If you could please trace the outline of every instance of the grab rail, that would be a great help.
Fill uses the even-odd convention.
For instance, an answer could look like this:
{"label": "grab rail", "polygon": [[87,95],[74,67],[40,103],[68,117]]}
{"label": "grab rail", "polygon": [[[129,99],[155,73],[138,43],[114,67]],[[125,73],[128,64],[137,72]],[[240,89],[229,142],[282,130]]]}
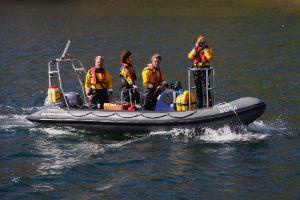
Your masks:
{"label": "grab rail", "polygon": [[[205,76],[206,80],[205,85],[205,93],[206,99],[205,97],[206,103],[206,107],[209,107],[209,94],[211,95],[212,99],[212,106],[214,105],[215,101],[215,85],[214,87],[215,77],[214,68],[212,67],[209,67],[205,68],[188,68],[188,82],[189,100],[189,110],[191,110],[191,89],[196,89],[196,87],[195,86],[191,87],[191,72],[196,73],[194,72],[201,71],[205,71]],[[200,101],[198,100],[200,99],[196,98],[197,101]]]}
{"label": "grab rail", "polygon": [[76,76],[81,87],[82,93],[84,100],[85,105],[87,102],[87,98],[84,89],[83,83],[79,75],[81,73],[79,72],[84,72],[85,75],[86,73],[86,69],[85,69],[83,64],[82,63],[79,59],[66,58],[67,52],[70,46],[71,42],[71,40],[69,40],[65,48],[61,57],[54,60],[48,62],[48,72],[49,82],[49,86],[51,86],[53,82],[54,75],[56,75],[58,79],[59,85],[61,91],[65,102],[68,109],[70,108],[69,104],[64,94],[63,86],[61,78],[61,69],[62,65],[59,64],[64,63],[69,63],[72,67]]}
{"label": "grab rail", "polygon": [[[133,88],[129,88],[131,89],[122,89],[121,94],[121,103],[123,106],[124,102],[124,92],[128,91],[129,93],[130,102],[132,102],[132,92],[136,89]],[[140,100],[140,105],[142,101],[142,96],[140,92],[139,94]]]}

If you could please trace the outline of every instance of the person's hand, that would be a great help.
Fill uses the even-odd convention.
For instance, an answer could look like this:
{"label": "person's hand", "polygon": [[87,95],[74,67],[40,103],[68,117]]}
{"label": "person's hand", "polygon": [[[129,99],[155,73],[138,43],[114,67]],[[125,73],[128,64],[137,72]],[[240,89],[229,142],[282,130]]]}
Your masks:
{"label": "person's hand", "polygon": [[167,85],[168,84],[164,81],[161,85],[157,86],[157,88],[155,89],[159,90],[163,90]]}
{"label": "person's hand", "polygon": [[151,89],[153,88],[153,84],[149,83],[151,84],[148,84],[148,88]]}
{"label": "person's hand", "polygon": [[137,89],[138,87],[138,86],[133,84],[132,87],[133,85],[133,89]]}
{"label": "person's hand", "polygon": [[163,81],[161,85],[162,88],[169,88],[169,84],[165,81]]}
{"label": "person's hand", "polygon": [[87,98],[88,96],[88,101],[91,102],[93,98],[93,95],[88,95]]}
{"label": "person's hand", "polygon": [[197,51],[198,52],[203,50],[203,47],[198,43],[196,43],[195,46],[195,51]]}
{"label": "person's hand", "polygon": [[92,91],[91,93],[91,88],[87,88],[85,89],[86,91],[87,96],[91,95]]}

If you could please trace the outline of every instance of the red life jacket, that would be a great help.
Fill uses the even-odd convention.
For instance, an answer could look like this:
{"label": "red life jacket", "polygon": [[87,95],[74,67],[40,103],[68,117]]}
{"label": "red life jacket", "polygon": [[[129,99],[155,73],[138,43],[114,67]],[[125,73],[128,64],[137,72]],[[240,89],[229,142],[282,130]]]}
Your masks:
{"label": "red life jacket", "polygon": [[207,62],[207,57],[206,59],[204,52],[202,51],[206,48],[209,48],[208,45],[204,45],[206,46],[202,48],[200,47],[199,46],[196,50],[196,54],[194,58],[194,64],[203,63]]}
{"label": "red life jacket", "polygon": [[96,74],[97,74],[96,72],[96,68],[97,67],[93,66],[90,71],[92,76],[92,82],[95,86],[97,83],[104,83],[108,82],[106,81],[105,70],[105,69],[102,70],[104,71],[99,73],[101,73],[104,80],[105,81],[99,81]]}

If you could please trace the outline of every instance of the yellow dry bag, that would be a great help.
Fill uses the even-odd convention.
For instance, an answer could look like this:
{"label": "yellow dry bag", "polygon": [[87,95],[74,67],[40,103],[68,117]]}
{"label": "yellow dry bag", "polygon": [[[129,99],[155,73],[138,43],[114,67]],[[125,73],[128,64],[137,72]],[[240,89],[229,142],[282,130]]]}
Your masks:
{"label": "yellow dry bag", "polygon": [[58,86],[49,86],[48,89],[48,102],[51,103],[60,103],[61,101],[61,92]]}
{"label": "yellow dry bag", "polygon": [[[184,91],[183,93],[177,96],[176,101],[176,105],[177,111],[185,111],[189,109],[189,91]],[[195,93],[193,92],[191,92],[191,110],[197,109],[196,108],[196,100]]]}

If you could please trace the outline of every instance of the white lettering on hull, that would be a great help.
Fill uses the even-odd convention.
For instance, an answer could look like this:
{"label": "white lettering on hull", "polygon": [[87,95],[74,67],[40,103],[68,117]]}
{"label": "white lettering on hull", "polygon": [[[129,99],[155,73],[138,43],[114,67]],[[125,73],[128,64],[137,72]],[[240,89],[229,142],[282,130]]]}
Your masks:
{"label": "white lettering on hull", "polygon": [[220,113],[226,113],[224,112],[234,111],[238,109],[237,106],[233,105],[232,107],[232,105],[228,103],[224,103],[224,104],[217,105],[217,107]]}

